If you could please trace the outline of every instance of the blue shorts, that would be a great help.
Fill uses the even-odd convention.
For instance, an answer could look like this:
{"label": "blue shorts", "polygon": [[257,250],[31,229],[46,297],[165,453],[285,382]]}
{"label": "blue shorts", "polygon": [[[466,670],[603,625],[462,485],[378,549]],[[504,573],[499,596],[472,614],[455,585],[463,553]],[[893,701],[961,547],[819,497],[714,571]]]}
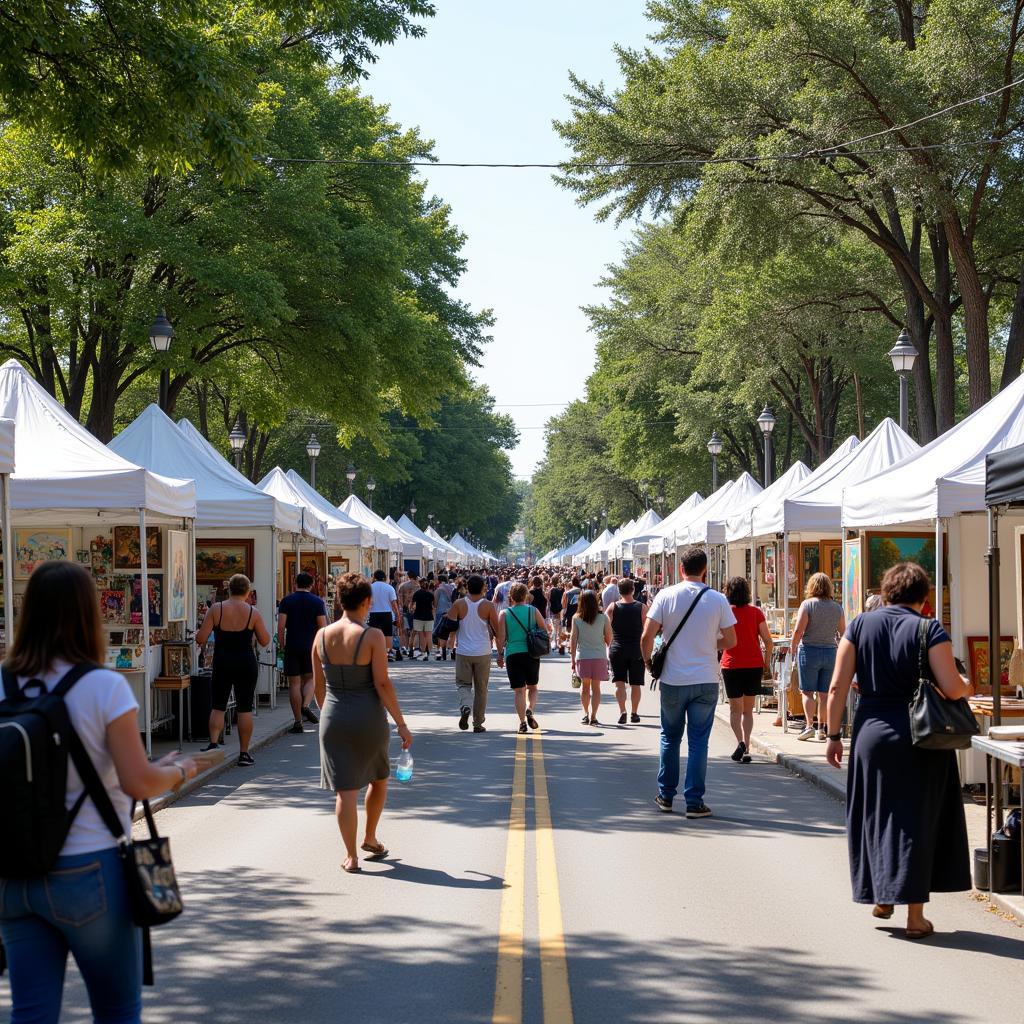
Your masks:
{"label": "blue shorts", "polygon": [[837,648],[833,646],[817,646],[800,643],[797,659],[800,690],[805,693],[825,693],[829,690],[837,653]]}

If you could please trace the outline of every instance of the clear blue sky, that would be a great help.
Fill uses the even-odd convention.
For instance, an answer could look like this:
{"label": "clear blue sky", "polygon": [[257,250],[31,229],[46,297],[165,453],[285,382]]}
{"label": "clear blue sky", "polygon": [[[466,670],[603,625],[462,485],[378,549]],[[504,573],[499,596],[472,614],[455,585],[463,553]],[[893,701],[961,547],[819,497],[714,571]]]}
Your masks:
{"label": "clear blue sky", "polygon": [[[557,187],[545,170],[435,169],[426,172],[432,190],[452,206],[455,223],[466,233],[468,269],[457,294],[475,308],[492,308],[498,321],[477,377],[488,384],[500,410],[513,416],[520,429],[520,447],[511,455],[516,475],[529,476],[543,455],[543,424],[567,402],[581,395],[594,361],[594,340],[580,306],[601,301],[604,294],[597,286],[607,264],[616,261],[632,227],[594,222],[593,209],[576,207],[573,196]],[[567,115],[568,70],[589,79],[617,83],[620,76],[611,48],[615,42],[642,47],[650,29],[641,0],[523,0],[513,5],[485,0],[437,0],[438,15],[427,23],[427,36],[384,49],[364,88],[378,101],[390,104],[393,119],[435,140],[435,154],[441,160],[553,162],[567,154],[550,121]]]}

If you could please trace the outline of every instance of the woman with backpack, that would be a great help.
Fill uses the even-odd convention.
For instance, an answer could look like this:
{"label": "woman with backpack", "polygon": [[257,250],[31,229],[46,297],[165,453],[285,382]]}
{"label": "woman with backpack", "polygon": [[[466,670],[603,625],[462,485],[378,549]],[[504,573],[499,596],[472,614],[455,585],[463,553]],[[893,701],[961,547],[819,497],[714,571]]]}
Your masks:
{"label": "woman with backpack", "polygon": [[527,727],[536,730],[539,726],[534,716],[536,704],[540,662],[528,650],[527,634],[531,629],[546,630],[546,625],[537,608],[527,602],[529,591],[525,583],[517,582],[508,590],[509,606],[499,616],[496,641],[499,668],[505,665],[510,685],[513,690],[516,710],[520,720],[519,733],[527,733]]}
{"label": "woman with backpack", "polygon": [[[0,932],[10,968],[13,1018],[56,1024],[59,1019],[67,955],[72,952],[88,991],[94,1022],[140,1022],[142,971],[140,930],[133,923],[118,845],[91,798],[86,797],[80,775],[69,760],[64,804],[74,814],[56,861],[41,876],[0,879]],[[131,835],[131,801],[153,797],[178,787],[197,774],[197,761],[174,753],[155,763],[149,762],[138,731],[137,702],[123,674],[102,668],[107,646],[95,582],[78,563],[53,560],[40,565],[29,579],[13,642],[3,666],[5,709],[20,702],[13,689],[29,700],[74,679],[63,700],[70,722],[108,795],[125,834]]]}
{"label": "woman with backpack", "polygon": [[613,638],[611,625],[607,616],[599,610],[597,592],[586,588],[579,597],[578,612],[572,621],[569,646],[573,674],[581,679],[581,702],[584,714],[582,721],[584,725],[599,726],[597,714],[601,699],[600,682],[608,680],[608,647]]}

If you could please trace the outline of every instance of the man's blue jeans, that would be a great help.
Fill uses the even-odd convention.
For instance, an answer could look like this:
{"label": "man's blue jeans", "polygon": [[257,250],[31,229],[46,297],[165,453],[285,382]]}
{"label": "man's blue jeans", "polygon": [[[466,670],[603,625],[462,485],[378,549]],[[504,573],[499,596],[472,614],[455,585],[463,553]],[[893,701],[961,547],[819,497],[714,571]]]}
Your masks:
{"label": "man's blue jeans", "polygon": [[658,779],[660,796],[671,802],[678,791],[680,768],[680,744],[685,730],[687,734],[688,750],[685,781],[683,794],[688,808],[698,807],[702,802],[705,792],[708,744],[719,694],[719,683],[678,686],[661,684],[661,722],[660,765]]}
{"label": "man's blue jeans", "polygon": [[140,933],[132,922],[121,861],[116,849],[59,857],[51,873],[35,879],[0,879],[0,930],[9,962],[12,1002],[11,1024],[55,1024],[59,1020],[67,955],[72,952],[86,985],[95,1024],[137,1024],[141,1019],[141,987],[142,975]]}

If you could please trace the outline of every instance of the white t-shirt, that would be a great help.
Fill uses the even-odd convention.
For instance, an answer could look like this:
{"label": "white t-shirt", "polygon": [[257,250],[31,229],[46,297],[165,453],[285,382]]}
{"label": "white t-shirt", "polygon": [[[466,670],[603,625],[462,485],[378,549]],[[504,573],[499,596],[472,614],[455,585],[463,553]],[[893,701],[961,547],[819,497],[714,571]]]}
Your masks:
{"label": "white t-shirt", "polygon": [[382,614],[386,613],[393,616],[392,602],[397,602],[396,590],[388,583],[380,580],[376,580],[371,584],[372,600],[370,614]]}
{"label": "white t-shirt", "polygon": [[621,595],[617,584],[610,584],[604,588],[601,595],[602,607],[606,612],[611,604],[619,600]]}
{"label": "white t-shirt", "polygon": [[[716,683],[719,677],[717,654],[717,644],[721,631],[737,623],[729,603],[723,594],[711,590],[703,596],[684,627],[669,648],[665,668],[659,683],[663,685],[684,686]],[[648,618],[661,624],[666,644],[704,585],[690,582],[684,582],[664,589],[656,595],[648,612]]]}
{"label": "white t-shirt", "polygon": [[501,609],[508,603],[508,592],[513,585],[514,581],[507,580],[498,584],[495,590],[493,602],[497,608]]}
{"label": "white t-shirt", "polygon": [[[98,669],[84,675],[72,688],[65,699],[71,722],[107,791],[118,817],[129,835],[131,798],[123,792],[106,741],[106,729],[109,724],[128,712],[137,712],[138,704],[124,675],[111,670]],[[75,817],[61,852],[62,857],[112,848],[118,845],[91,799],[87,798]],[[70,810],[84,789],[76,769],[69,758],[65,805]],[[42,678],[48,691],[52,691],[71,666],[58,660]],[[29,681],[28,677],[19,677],[19,685],[23,687]]]}

